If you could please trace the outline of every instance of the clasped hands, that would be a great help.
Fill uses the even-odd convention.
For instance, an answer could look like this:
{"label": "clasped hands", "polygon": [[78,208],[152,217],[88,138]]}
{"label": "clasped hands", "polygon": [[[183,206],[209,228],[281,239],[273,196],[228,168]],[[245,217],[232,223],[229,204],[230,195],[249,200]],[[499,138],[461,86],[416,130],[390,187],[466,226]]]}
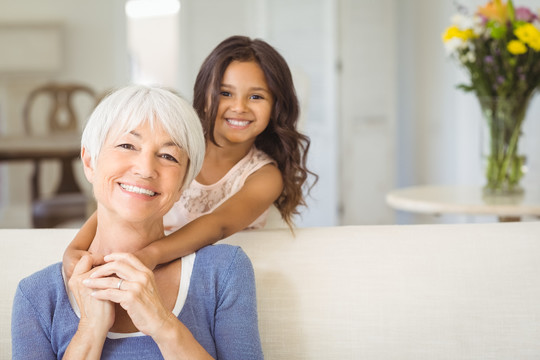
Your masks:
{"label": "clasped hands", "polygon": [[164,306],[159,295],[153,272],[144,265],[135,255],[127,253],[114,253],[104,257],[104,264],[93,267],[94,261],[91,255],[87,254],[82,257],[76,265],[68,284],[79,307],[81,316],[79,328],[104,338],[115,323],[115,304],[119,304],[125,311],[138,331],[152,337],[156,336],[159,330],[172,314]]}

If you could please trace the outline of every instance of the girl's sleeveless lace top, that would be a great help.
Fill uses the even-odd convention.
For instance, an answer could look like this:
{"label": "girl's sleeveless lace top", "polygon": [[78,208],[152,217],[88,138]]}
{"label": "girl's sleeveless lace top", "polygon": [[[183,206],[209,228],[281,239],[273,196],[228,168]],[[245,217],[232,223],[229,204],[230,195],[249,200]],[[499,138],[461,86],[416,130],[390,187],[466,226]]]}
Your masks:
{"label": "girl's sleeveless lace top", "polygon": [[[216,183],[209,185],[204,185],[194,180],[188,188],[184,190],[179,201],[175,203],[171,209],[164,217],[164,225],[167,232],[172,232],[202,215],[212,212],[216,208],[229,198],[240,190],[244,184],[247,177],[265,165],[270,163],[277,164],[274,160],[262,151],[252,147],[248,154],[232,167],[227,174]],[[259,229],[265,226],[268,210],[259,216],[247,229]]]}

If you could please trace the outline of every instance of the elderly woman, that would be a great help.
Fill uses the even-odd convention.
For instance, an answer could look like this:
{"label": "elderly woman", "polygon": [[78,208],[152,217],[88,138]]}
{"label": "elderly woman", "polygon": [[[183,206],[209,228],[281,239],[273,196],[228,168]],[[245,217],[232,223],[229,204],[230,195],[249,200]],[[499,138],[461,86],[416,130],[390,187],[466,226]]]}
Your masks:
{"label": "elderly woman", "polygon": [[20,282],[14,301],[12,323],[13,359],[210,359],[262,359],[257,319],[253,268],[241,248],[225,245],[208,246],[188,256],[160,266],[152,271],[145,267],[132,253],[164,236],[163,217],[179,198],[182,190],[199,171],[204,157],[204,137],[197,115],[188,103],[168,90],[156,87],[128,86],[113,93],[101,102],[90,117],[83,134],[81,155],[86,177],[91,182],[98,207],[98,229],[89,250],[96,256],[104,258],[105,264],[93,267],[93,259],[87,254],[76,265],[68,286],[62,273],[61,263],[54,264]]}

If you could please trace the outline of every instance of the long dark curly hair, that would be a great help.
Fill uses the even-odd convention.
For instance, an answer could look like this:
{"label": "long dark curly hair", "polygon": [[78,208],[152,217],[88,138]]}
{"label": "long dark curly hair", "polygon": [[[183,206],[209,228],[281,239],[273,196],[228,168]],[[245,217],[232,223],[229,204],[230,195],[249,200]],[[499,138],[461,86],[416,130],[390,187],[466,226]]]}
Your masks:
{"label": "long dark curly hair", "polygon": [[[292,219],[293,215],[299,214],[298,207],[306,205],[303,189],[306,188],[306,195],[319,177],[307,169],[306,165],[307,155],[310,145],[310,138],[296,130],[299,114],[299,105],[290,70],[284,58],[271,45],[260,39],[253,39],[243,36],[231,36],[220,43],[209,55],[203,63],[197,76],[194,87],[194,107],[200,117],[207,141],[216,142],[214,136],[214,128],[218,109],[221,84],[224,73],[231,62],[236,61],[244,62],[253,61],[258,63],[265,75],[267,83],[275,101],[268,126],[255,140],[255,146],[266,153],[276,161],[283,177],[284,187],[282,192],[274,203],[286,223],[292,228],[293,223]],[[314,180],[310,186],[307,181],[308,175],[312,175]]]}

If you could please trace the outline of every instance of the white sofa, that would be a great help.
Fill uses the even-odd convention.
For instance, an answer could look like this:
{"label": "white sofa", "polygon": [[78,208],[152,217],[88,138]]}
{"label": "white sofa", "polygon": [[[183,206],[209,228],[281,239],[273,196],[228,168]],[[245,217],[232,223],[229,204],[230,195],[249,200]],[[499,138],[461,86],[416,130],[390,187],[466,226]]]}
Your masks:
{"label": "white sofa", "polygon": [[[295,238],[284,229],[242,232],[225,241],[242,246],[253,262],[256,273],[261,333],[266,359],[408,359],[415,360],[430,359],[540,359],[540,222],[497,224],[329,227],[297,229]],[[17,283],[23,277],[49,264],[60,260],[64,249],[76,230],[5,230],[0,230],[0,272],[2,276],[0,295],[0,359],[10,359],[10,320],[11,304]]]}

